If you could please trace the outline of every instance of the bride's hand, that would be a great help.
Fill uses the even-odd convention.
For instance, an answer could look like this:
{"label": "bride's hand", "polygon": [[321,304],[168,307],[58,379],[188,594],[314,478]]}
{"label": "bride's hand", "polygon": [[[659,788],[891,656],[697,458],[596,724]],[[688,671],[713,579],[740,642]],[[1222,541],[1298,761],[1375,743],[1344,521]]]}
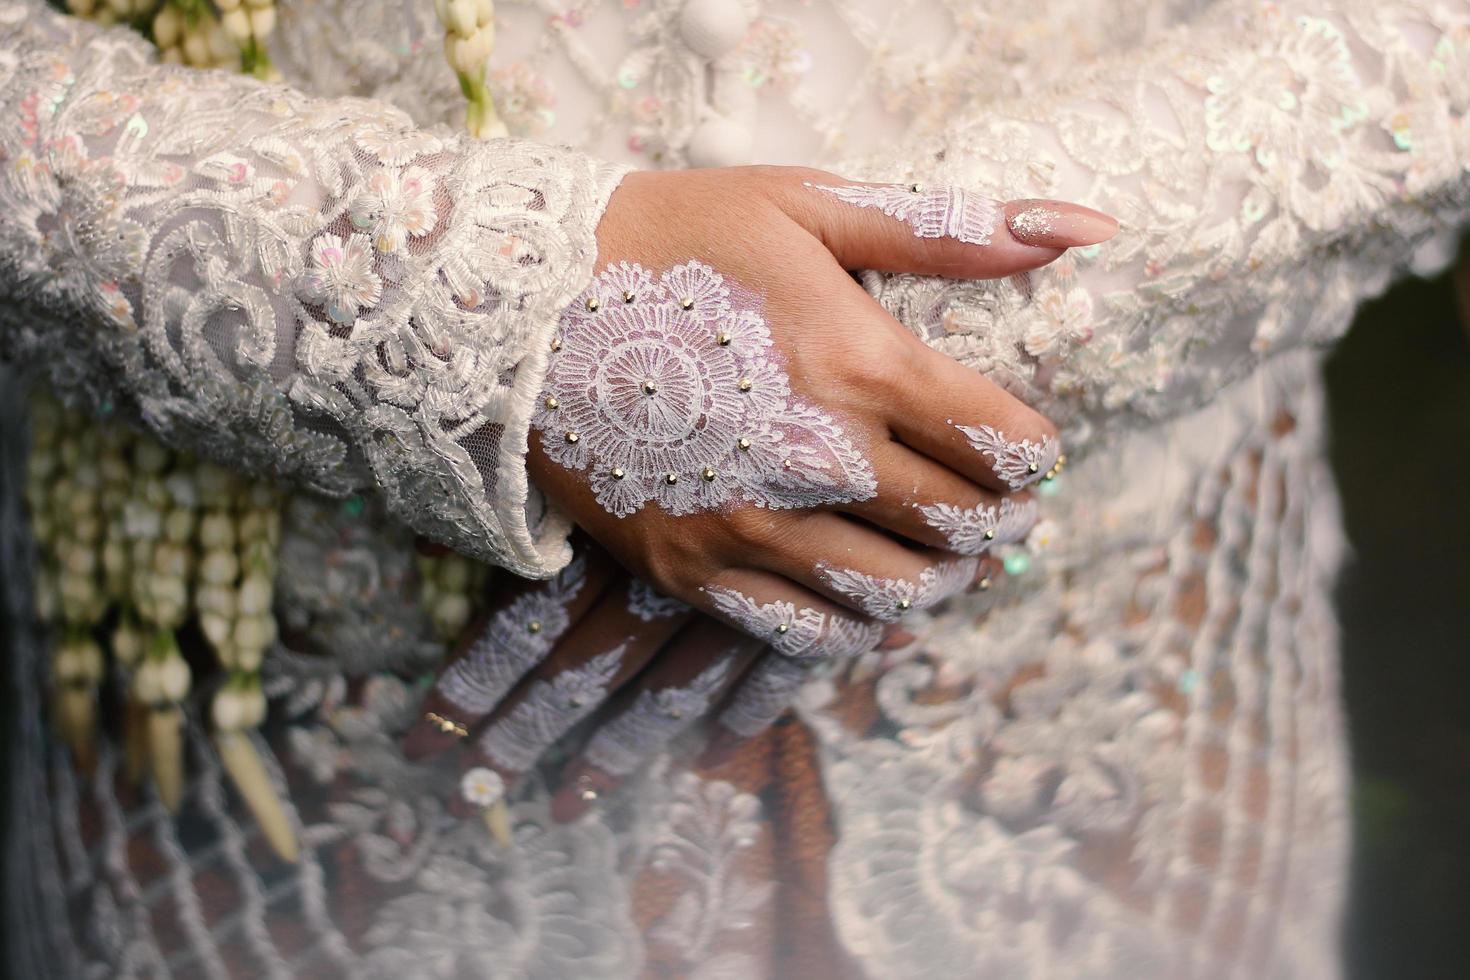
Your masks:
{"label": "bride's hand", "polygon": [[[796,688],[818,660],[788,657],[632,579],[599,549],[579,546],[578,555],[563,573],[546,582],[525,582],[501,595],[499,605],[466,630],[421,705],[421,718],[405,738],[405,753],[419,760],[462,745],[458,760],[462,774],[457,809],[487,804],[485,769],[502,788],[510,785],[584,720],[596,717],[581,755],[565,776],[571,787],[558,795],[557,812],[572,816],[584,809],[588,796],[606,792],[679,734],[714,711],[715,750],[758,732],[783,712]],[[971,584],[982,571],[977,562],[965,562],[966,576],[952,575],[929,599],[935,603]]]}
{"label": "bride's hand", "polygon": [[621,563],[655,587],[797,656],[852,654],[873,647],[882,621],[909,608],[899,600],[947,558],[937,547],[972,554],[1025,533],[1033,511],[1025,495],[1005,500],[1051,468],[1058,451],[1053,425],[1002,389],[918,341],[869,297],[845,270],[862,268],[967,277],[1005,277],[1049,263],[1069,245],[1088,245],[1111,236],[1117,224],[1085,208],[1049,202],[996,203],[946,188],[850,184],[829,174],[781,167],[630,174],[614,194],[598,230],[600,274],[562,318],[531,439],[530,466],[534,482]]}

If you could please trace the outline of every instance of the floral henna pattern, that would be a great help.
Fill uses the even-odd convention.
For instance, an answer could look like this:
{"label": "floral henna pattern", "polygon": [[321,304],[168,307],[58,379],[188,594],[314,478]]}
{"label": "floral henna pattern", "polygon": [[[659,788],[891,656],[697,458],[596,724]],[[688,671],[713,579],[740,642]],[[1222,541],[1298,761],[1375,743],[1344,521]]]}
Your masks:
{"label": "floral henna pattern", "polygon": [[622,662],[628,644],[624,643],[593,658],[582,666],[536,682],[524,698],[509,714],[486,730],[479,740],[479,748],[490,760],[507,771],[524,772],[564,733],[603,702]]}
{"label": "floral henna pattern", "polygon": [[690,611],[690,606],[679,600],[668,596],[658,591],[641,580],[633,579],[629,586],[627,605],[628,612],[638,617],[641,621],[646,622],[678,616]]}
{"label": "floral henna pattern", "polygon": [[612,776],[625,776],[634,770],[693,723],[703,716],[729,676],[734,654],[728,652],[699,674],[686,686],[643,691],[629,708],[600,729],[588,745],[585,758],[592,764]]}
{"label": "floral henna pattern", "polygon": [[1052,436],[1044,436],[1038,443],[1028,439],[1008,440],[1004,433],[988,425],[973,427],[951,422],[966,438],[971,448],[991,459],[994,472],[1013,490],[1018,490],[1045,477],[1056,465],[1060,456],[1060,442]]}
{"label": "floral henna pattern", "polygon": [[846,597],[857,602],[865,613],[880,621],[893,622],[909,611],[928,608],[961,591],[973,580],[979,562],[974,557],[947,562],[924,569],[917,581],[876,577],[848,569],[838,569],[823,565],[817,569],[829,587]]}
{"label": "floral henna pattern", "polygon": [[506,695],[525,672],[540,663],[552,649],[571,623],[566,608],[579,594],[585,581],[586,565],[582,557],[575,557],[567,567],[543,587],[522,595],[495,615],[462,657],[447,668],[436,681],[437,691],[462,712],[477,716],[487,713]]}
{"label": "floral henna pattern", "polygon": [[976,556],[985,553],[995,545],[1010,543],[1023,540],[1037,519],[1038,507],[1034,499],[1017,500],[1007,496],[997,505],[982,504],[971,508],[963,508],[944,503],[918,506],[921,515],[930,526],[945,535],[950,550],[962,555]]}
{"label": "floral henna pattern", "polygon": [[568,469],[586,471],[600,506],[623,518],[653,501],[675,516],[742,502],[775,509],[802,508],[867,499],[877,492],[871,464],[831,418],[793,394],[780,364],[758,298],[696,261],[657,277],[629,262],[607,268],[563,316],[534,424],[549,458]]}
{"label": "floral henna pattern", "polygon": [[899,185],[821,185],[807,182],[806,186],[819,190],[857,207],[879,209],[885,214],[908,224],[918,238],[951,238],[967,244],[990,245],[992,233],[1002,215],[1002,204],[992,199],[972,194],[958,187],[948,186],[927,189],[921,184]]}
{"label": "floral henna pattern", "polygon": [[835,658],[856,656],[872,650],[882,637],[882,628],[877,624],[864,622],[807,608],[799,608],[793,603],[781,601],[763,604],[733,589],[711,588],[705,590],[718,610],[746,633],[765,641],[776,651],[790,657],[807,658]]}

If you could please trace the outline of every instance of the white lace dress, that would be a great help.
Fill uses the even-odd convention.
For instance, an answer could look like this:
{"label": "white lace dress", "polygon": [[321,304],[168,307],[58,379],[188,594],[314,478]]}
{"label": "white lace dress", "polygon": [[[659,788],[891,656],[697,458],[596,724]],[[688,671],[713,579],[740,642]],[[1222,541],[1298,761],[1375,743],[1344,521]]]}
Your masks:
{"label": "white lace dress", "polygon": [[[306,845],[299,868],[272,863],[199,740],[183,817],[117,787],[111,754],[84,784],[43,734],[41,644],[26,621],[25,546],[14,492],[2,520],[12,662],[23,706],[13,741],[7,916],[20,976],[293,976],[1320,976],[1335,975],[1349,827],[1331,586],[1343,553],[1334,491],[1325,469],[1320,358],[1363,301],[1405,270],[1436,268],[1470,212],[1470,5],[1463,0],[1190,2],[935,0],[504,0],[490,86],[516,140],[477,145],[449,133],[461,110],[428,2],[284,2],[273,53],[295,90],[156,66],[127,32],[97,33],[26,6],[0,6],[0,334],[6,352],[75,402],[140,419],[164,440],[338,496],[369,487],[401,521],[523,574],[547,574],[566,560],[565,524],[527,484],[522,459],[551,324],[592,273],[595,223],[622,167],[761,162],[824,164],[857,178],[954,182],[1004,196],[1074,199],[1118,215],[1122,232],[1015,285],[867,275],[868,289],[924,339],[994,378],[1060,424],[1072,463],[1005,587],[920,618],[914,647],[805,688],[798,716],[714,774],[662,759],[578,824],[552,824],[539,785],[515,807],[517,847],[503,852],[442,812],[443,775],[402,761],[393,739],[414,716],[415,692],[390,672],[423,655],[360,641],[409,616],[393,603],[403,543],[303,496],[284,558],[284,611],[341,643],[336,658],[274,658],[294,721],[271,733]],[[347,555],[324,590],[313,574],[329,549]]]}

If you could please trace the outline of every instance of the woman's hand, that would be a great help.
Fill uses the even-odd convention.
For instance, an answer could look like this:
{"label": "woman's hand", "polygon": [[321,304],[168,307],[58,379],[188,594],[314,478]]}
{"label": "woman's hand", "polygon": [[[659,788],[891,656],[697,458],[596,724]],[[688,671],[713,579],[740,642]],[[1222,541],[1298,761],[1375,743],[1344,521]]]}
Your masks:
{"label": "woman's hand", "polygon": [[974,573],[938,547],[975,554],[1025,533],[1034,511],[1020,488],[1050,470],[1059,455],[1054,427],[1045,419],[984,378],[924,346],[879,307],[844,270],[862,268],[970,277],[1007,277],[1051,262],[1063,246],[1091,244],[1111,236],[1117,224],[1084,208],[1047,202],[997,204],[950,189],[850,184],[828,174],[781,167],[631,174],[614,195],[598,230],[600,275],[562,319],[531,441],[530,466],[534,481],[620,562],[653,586],[796,656],[852,654],[872,648],[885,621],[942,593],[944,581]]}
{"label": "woman's hand", "polygon": [[[596,717],[579,757],[568,769],[554,809],[566,819],[576,815],[687,729],[709,716],[715,720],[711,763],[777,719],[818,660],[791,658],[634,580],[597,548],[582,548],[565,571],[550,581],[525,583],[503,594],[499,606],[466,630],[423,703],[423,716],[405,738],[405,753],[418,760],[463,745],[458,760],[463,775],[455,807],[461,812],[487,804],[485,770],[495,773],[492,782],[508,788],[550,748],[587,719]],[[992,570],[969,562],[967,577],[952,577],[937,601],[968,586]]]}

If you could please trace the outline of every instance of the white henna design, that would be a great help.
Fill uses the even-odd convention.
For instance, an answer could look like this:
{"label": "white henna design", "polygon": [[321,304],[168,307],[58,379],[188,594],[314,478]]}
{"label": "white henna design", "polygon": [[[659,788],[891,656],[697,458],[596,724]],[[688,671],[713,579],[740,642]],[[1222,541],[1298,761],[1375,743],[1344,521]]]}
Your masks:
{"label": "white henna design", "polygon": [[873,649],[881,638],[882,628],[878,625],[803,607],[799,609],[793,603],[781,601],[763,604],[733,589],[710,588],[705,590],[718,610],[749,634],[765,641],[776,651],[791,657],[808,658],[848,657],[859,655]]}
{"label": "white henna design", "polygon": [[818,572],[833,590],[858,603],[865,613],[880,621],[893,622],[909,611],[928,608],[961,591],[973,580],[979,561],[974,558],[966,558],[925,568],[917,581],[876,577],[852,570],[819,565]]}
{"label": "white henna design", "polygon": [[440,694],[462,711],[475,716],[486,714],[506,695],[525,672],[540,663],[552,649],[570,624],[567,607],[582,590],[586,573],[586,562],[578,555],[546,585],[522,595],[495,615],[461,658],[449,666],[438,678],[436,687]]}
{"label": "white henna design", "polygon": [[998,505],[981,504],[971,508],[962,508],[950,504],[918,505],[918,509],[928,525],[946,536],[949,549],[961,555],[982,555],[993,546],[1022,540],[1035,522],[1038,508],[1034,499],[1017,500],[1006,496]]}
{"label": "white henna design", "polygon": [[992,233],[1002,213],[1002,204],[992,199],[974,195],[961,188],[950,186],[926,188],[921,185],[821,185],[807,182],[806,186],[828,193],[848,204],[863,208],[877,208],[885,214],[908,224],[918,238],[951,238],[968,244],[990,245]]}
{"label": "white henna design", "polygon": [[994,472],[1013,490],[1017,490],[1044,477],[1056,464],[1060,454],[1060,442],[1052,436],[1044,436],[1039,443],[1026,439],[1016,441],[1008,440],[1004,433],[988,425],[974,427],[952,423],[964,435],[972,448],[991,459]]}
{"label": "white henna design", "polygon": [[734,655],[727,652],[685,686],[642,691],[630,707],[601,728],[589,743],[585,754],[588,761],[610,775],[625,777],[706,713],[713,699],[728,678]]}
{"label": "white henna design", "polygon": [[748,738],[760,733],[784,713],[793,701],[797,693],[812,673],[812,662],[767,656],[757,664],[737,688],[728,705],[719,717],[718,722],[737,735]]}
{"label": "white henna design", "polygon": [[563,734],[605,700],[610,685],[619,668],[627,646],[626,642],[593,658],[585,664],[549,679],[538,680],[510,713],[486,730],[479,740],[479,747],[486,756],[506,770],[524,772]]}
{"label": "white henna design", "polygon": [[634,578],[629,585],[627,604],[627,611],[645,622],[677,616],[688,612],[691,607],[677,599],[667,596],[640,580]]}
{"label": "white henna design", "polygon": [[655,279],[639,266],[623,263],[605,270],[563,316],[534,423],[548,457],[566,468],[585,471],[599,504],[618,517],[629,516],[651,501],[678,516],[742,501],[772,509],[804,508],[871,498],[877,491],[872,467],[832,418],[792,394],[756,297],[698,262],[689,262]]}

